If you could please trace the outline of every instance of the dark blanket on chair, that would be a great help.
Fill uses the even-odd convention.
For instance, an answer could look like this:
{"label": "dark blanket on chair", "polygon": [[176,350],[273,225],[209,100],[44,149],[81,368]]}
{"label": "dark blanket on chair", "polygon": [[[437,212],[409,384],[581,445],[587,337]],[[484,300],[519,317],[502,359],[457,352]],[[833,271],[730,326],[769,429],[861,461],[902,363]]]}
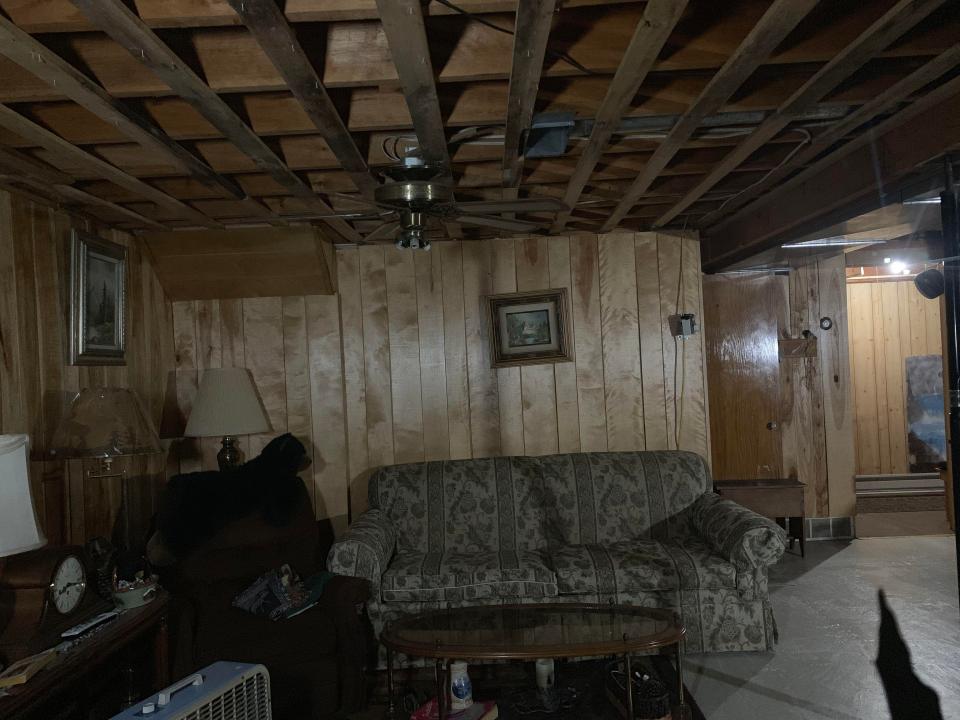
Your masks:
{"label": "dark blanket on chair", "polygon": [[268,525],[279,527],[289,522],[299,503],[302,485],[296,474],[308,463],[305,446],[291,434],[284,434],[270,441],[259,455],[235,470],[226,472],[210,471],[181,474],[171,478],[165,491],[157,517],[157,527],[166,549],[175,557],[182,558],[215,535],[230,522],[258,512]]}

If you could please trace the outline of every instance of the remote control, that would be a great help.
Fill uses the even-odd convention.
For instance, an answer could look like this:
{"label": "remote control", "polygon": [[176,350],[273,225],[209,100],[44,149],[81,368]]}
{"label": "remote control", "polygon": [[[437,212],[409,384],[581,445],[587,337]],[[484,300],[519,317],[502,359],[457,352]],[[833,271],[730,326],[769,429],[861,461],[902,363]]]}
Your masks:
{"label": "remote control", "polygon": [[85,622],[68,629],[61,634],[61,638],[75,638],[84,634],[95,627],[114,619],[120,615],[116,610],[111,610],[97,615]]}

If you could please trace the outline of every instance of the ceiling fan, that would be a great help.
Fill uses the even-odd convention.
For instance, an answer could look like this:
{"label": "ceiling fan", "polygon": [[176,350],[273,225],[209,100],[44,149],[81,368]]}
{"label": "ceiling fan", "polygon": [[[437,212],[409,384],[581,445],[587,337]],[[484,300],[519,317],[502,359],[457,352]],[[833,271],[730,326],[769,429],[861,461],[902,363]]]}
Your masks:
{"label": "ceiling fan", "polygon": [[385,182],[375,189],[373,202],[348,195],[351,201],[370,206],[371,212],[344,212],[333,216],[352,219],[380,219],[384,222],[365,237],[366,242],[394,240],[397,247],[429,249],[430,245],[427,229],[431,219],[523,233],[540,231],[545,227],[542,223],[506,218],[500,215],[511,213],[545,212],[556,213],[568,209],[561,201],[551,198],[533,198],[498,201],[455,201],[452,182],[441,166],[426,164],[421,158],[409,157],[404,159],[403,164],[384,170]]}

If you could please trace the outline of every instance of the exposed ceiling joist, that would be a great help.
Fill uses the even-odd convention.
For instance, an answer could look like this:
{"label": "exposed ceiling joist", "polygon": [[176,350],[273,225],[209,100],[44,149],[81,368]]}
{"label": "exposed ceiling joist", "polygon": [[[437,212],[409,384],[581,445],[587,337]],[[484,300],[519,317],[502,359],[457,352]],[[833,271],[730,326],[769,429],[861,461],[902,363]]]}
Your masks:
{"label": "exposed ceiling joist", "polygon": [[6,106],[0,105],[0,125],[42,147],[54,155],[69,159],[69,161],[89,169],[98,176],[109,181],[161,206],[168,208],[177,215],[191,220],[202,226],[220,228],[221,224],[182,202],[73,145],[54,134],[37,125]]}
{"label": "exposed ceiling joist", "polygon": [[[667,40],[686,8],[687,0],[650,0],[647,4],[642,19],[637,25],[631,40],[600,107],[587,145],[583,150],[564,197],[564,202],[570,210],[574,207],[609,141],[650,70]],[[552,228],[553,232],[562,232],[571,214],[569,210],[558,216]]]}
{"label": "exposed ceiling joist", "polygon": [[166,134],[150,120],[112,97],[102,88],[0,14],[0,53],[41,79],[99,118],[108,123],[149,151],[153,151],[170,160],[171,164],[208,187],[214,188],[243,203],[255,216],[273,216],[266,208],[247,196],[236,182],[219,174]]}
{"label": "exposed ceiling joist", "polygon": [[377,0],[377,5],[389,45],[392,59],[397,71],[418,140],[426,161],[449,168],[449,153],[422,11],[419,0]]}
{"label": "exposed ceiling joist", "polygon": [[655,221],[654,227],[662,227],[672,221],[763,145],[788,126],[797,115],[807,110],[854,73],[867,62],[943,4],[944,0],[901,0],[897,4],[871,25],[853,42],[849,44],[779,107],[777,111],[748,136],[692,190],[681,200]]}
{"label": "exposed ceiling joist", "polygon": [[85,205],[92,205],[106,208],[119,215],[134,222],[139,226],[160,230],[169,230],[167,226],[133,211],[123,206],[72,186],[74,178],[45,163],[16,150],[0,146],[0,173],[5,184],[25,185],[42,194],[52,194],[65,201]]}
{"label": "exposed ceiling joist", "polygon": [[503,187],[514,192],[508,194],[514,196],[522,178],[524,132],[530,128],[552,22],[556,6],[556,0],[521,0],[518,4],[514,35],[512,67],[509,82],[507,114],[503,156]]}
{"label": "exposed ceiling joist", "polygon": [[[960,64],[960,45],[957,45],[924,65],[890,88],[851,113],[841,121],[834,124],[815,137],[812,142],[782,165],[774,170],[763,180],[741,194],[727,201],[723,209],[730,217],[736,216],[738,210],[776,185],[791,173],[811,162],[819,155],[857,128],[893,108],[930,83]],[[703,216],[699,223],[701,227],[708,227],[721,219],[721,210]]]}
{"label": "exposed ceiling joist", "polygon": [[[239,149],[253,159],[258,168],[267,173],[308,206],[321,212],[332,213],[330,207],[310,189],[220,97],[202,80],[151,30],[120,0],[73,0],[94,24],[105,32],[137,59],[150,69],[175,92],[185,99]],[[338,218],[324,219],[334,231],[351,241],[360,241],[359,234],[346,222]]]}
{"label": "exposed ceiling joist", "polygon": [[960,147],[957,118],[960,118],[960,78],[955,78],[877,126],[872,133],[845,145],[757,201],[751,211],[706,236],[702,242],[703,268],[709,272],[718,271],[770,248],[891,202],[890,190],[929,162]]}
{"label": "exposed ceiling joist", "polygon": [[0,146],[0,168],[4,168],[8,172],[16,172],[47,184],[71,184],[75,181],[70,175],[25,153],[9,148]]}
{"label": "exposed ceiling joist", "polygon": [[819,0],[776,0],[749,33],[735,52],[714,76],[697,99],[672,128],[603,226],[602,231],[607,232],[616,227],[672,160],[680,148],[689,140],[705,118],[717,112],[768,57],[797,24],[803,19]]}
{"label": "exposed ceiling joist", "polygon": [[357,188],[367,197],[372,197],[374,189],[378,184],[318,75],[281,10],[274,0],[229,0],[231,5],[257,40],[317,128],[345,171],[349,174]]}
{"label": "exposed ceiling joist", "polygon": [[[230,26],[236,24],[236,17],[225,0],[206,0],[200,4],[195,0],[138,0],[138,8],[141,16],[151,28],[170,28]],[[71,5],[70,0],[47,0],[43,3],[31,2],[13,2],[8,10],[20,26],[29,31],[51,33],[88,31],[94,29],[86,18]],[[285,4],[285,16],[289,22],[324,22],[366,20],[375,20],[378,16],[374,3],[368,0],[289,0]],[[517,0],[458,0],[458,5],[470,12],[513,12],[518,4]],[[638,3],[644,0],[565,0],[564,6],[569,8]],[[430,16],[443,16],[455,14],[454,10],[434,0],[425,3],[424,13]]]}

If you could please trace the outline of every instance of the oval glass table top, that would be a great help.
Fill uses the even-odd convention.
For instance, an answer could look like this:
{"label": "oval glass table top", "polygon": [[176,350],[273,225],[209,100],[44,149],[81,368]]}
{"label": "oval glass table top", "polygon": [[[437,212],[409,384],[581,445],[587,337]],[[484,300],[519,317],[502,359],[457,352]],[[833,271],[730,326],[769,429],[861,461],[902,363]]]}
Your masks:
{"label": "oval glass table top", "polygon": [[669,610],[619,605],[554,603],[450,608],[402,618],[390,623],[381,635],[381,640],[389,649],[421,657],[487,659],[600,656],[652,650],[681,642],[685,629],[677,614]]}

